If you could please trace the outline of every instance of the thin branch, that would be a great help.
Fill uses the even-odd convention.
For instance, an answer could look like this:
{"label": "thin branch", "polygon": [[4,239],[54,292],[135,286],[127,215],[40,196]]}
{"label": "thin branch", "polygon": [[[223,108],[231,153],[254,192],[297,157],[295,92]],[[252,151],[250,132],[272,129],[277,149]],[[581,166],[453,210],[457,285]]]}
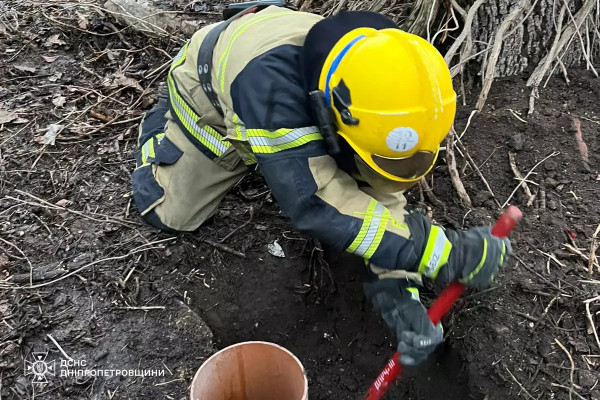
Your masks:
{"label": "thin branch", "polygon": [[570,353],[560,341],[556,338],[555,337],[555,342],[563,351],[567,356],[570,362],[571,367],[570,368],[570,385],[571,383],[569,390],[569,400],[572,400],[573,389],[574,383],[574,373],[575,365],[572,357]]}
{"label": "thin branch", "polygon": [[523,185],[531,173],[541,164],[548,159],[552,157],[556,156],[560,154],[557,150],[546,157],[536,164],[534,166],[526,175],[515,188],[511,194],[509,196],[501,208],[503,208],[507,205],[521,185]]}

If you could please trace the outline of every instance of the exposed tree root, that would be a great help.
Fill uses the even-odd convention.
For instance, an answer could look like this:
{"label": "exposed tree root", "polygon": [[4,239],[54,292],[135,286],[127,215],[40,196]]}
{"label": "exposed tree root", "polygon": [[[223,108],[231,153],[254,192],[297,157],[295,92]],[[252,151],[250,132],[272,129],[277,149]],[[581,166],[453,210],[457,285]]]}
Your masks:
{"label": "exposed tree root", "polygon": [[460,178],[457,168],[456,163],[456,159],[454,151],[454,142],[456,134],[453,126],[446,140],[446,159],[449,170],[450,177],[453,185],[457,192],[460,200],[463,205],[468,208],[472,208],[472,203],[470,198]]}
{"label": "exposed tree root", "polygon": [[500,25],[497,30],[491,54],[488,60],[482,89],[475,107],[477,110],[481,110],[485,103],[496,72],[496,66],[505,37],[505,33],[514,22],[530,4],[528,0],[521,0],[518,5],[504,20]]}

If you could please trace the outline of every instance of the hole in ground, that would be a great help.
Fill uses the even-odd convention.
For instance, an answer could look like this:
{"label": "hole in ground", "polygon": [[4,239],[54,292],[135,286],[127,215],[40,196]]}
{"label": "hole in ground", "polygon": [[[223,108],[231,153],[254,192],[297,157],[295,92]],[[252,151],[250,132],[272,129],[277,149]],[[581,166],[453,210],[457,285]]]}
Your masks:
{"label": "hole in ground", "polygon": [[[220,348],[243,341],[259,340],[273,342],[284,346],[296,355],[306,368],[309,379],[309,395],[311,400],[360,399],[394,351],[394,339],[380,318],[366,304],[362,288],[365,273],[363,261],[346,254],[328,262],[338,290],[319,303],[293,291],[294,286],[300,285],[306,280],[308,260],[304,258],[291,258],[279,259],[269,256],[262,261],[248,253],[252,261],[217,272],[210,291],[194,291],[192,305],[213,331],[216,345]],[[406,368],[402,379],[387,392],[386,399],[460,400],[484,397],[469,391],[468,375],[459,358],[446,343],[426,363],[416,368]]]}

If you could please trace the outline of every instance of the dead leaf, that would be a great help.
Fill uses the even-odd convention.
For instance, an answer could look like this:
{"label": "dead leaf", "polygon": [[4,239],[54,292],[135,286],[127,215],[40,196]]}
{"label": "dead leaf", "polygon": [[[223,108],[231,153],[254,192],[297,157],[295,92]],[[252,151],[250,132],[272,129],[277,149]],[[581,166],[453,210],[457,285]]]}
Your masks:
{"label": "dead leaf", "polygon": [[52,99],[52,103],[57,107],[63,107],[66,101],[66,97],[59,95]]}
{"label": "dead leaf", "polygon": [[55,82],[62,77],[63,73],[59,72],[56,73],[48,78],[48,81],[53,82]]}
{"label": "dead leaf", "polygon": [[58,201],[54,204],[60,207],[67,207],[72,205],[73,203],[73,202],[67,199],[62,199]]}
{"label": "dead leaf", "polygon": [[78,13],[77,12],[78,20],[78,25],[80,29],[87,30],[89,23],[87,18],[85,15]]}
{"label": "dead leaf", "polygon": [[48,63],[52,63],[58,59],[58,56],[42,56],[43,59]]}
{"label": "dead leaf", "polygon": [[36,68],[32,67],[19,65],[15,65],[14,68],[20,71],[25,72],[34,73],[36,70]]}
{"label": "dead leaf", "polygon": [[3,124],[9,123],[14,120],[18,118],[18,116],[16,112],[0,109],[0,125]]}
{"label": "dead leaf", "polygon": [[50,47],[54,45],[61,46],[59,45],[64,45],[67,43],[61,39],[60,38],[60,34],[56,34],[54,35],[53,35],[47,39],[44,45],[46,47]]}
{"label": "dead leaf", "polygon": [[121,73],[117,73],[114,75],[114,79],[111,86],[114,87],[131,87],[140,92],[143,92],[143,89],[137,80],[133,79],[134,78],[127,77]]}
{"label": "dead leaf", "polygon": [[62,129],[62,125],[56,124],[48,124],[46,133],[42,136],[35,137],[34,140],[38,143],[46,145],[55,145],[55,140],[57,135],[60,131]]}

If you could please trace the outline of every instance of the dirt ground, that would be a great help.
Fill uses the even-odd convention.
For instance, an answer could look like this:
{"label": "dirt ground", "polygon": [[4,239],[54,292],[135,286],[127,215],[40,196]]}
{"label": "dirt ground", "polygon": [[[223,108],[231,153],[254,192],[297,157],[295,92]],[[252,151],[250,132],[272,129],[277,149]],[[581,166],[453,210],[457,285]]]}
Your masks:
{"label": "dirt ground", "polygon": [[[95,3],[0,1],[0,367],[0,399],[186,399],[194,372],[217,349],[248,339],[280,343],[298,356],[308,371],[310,399],[359,399],[394,350],[394,340],[362,294],[363,262],[348,255],[331,254],[294,229],[271,198],[259,172],[248,176],[227,196],[212,222],[193,234],[167,235],[144,224],[131,200],[130,175],[138,121],[156,100],[156,88],[182,41],[176,34],[151,37],[126,29]],[[408,195],[411,207],[431,207],[435,221],[455,230],[493,222],[505,200],[522,208],[526,218],[511,237],[515,255],[490,290],[466,295],[445,322],[446,342],[425,365],[412,369],[388,392],[387,399],[600,399],[600,343],[594,335],[600,322],[600,269],[596,264],[588,271],[592,237],[600,221],[600,120],[599,115],[600,81],[587,71],[569,70],[569,84],[561,77],[552,78],[535,103],[535,113],[527,115],[529,92],[521,78],[495,82],[485,109],[468,120],[479,89],[466,92],[466,105],[459,107],[455,130],[460,134],[466,129],[457,152],[457,168],[474,206],[463,207],[450,180],[444,152],[428,181],[433,193],[413,189]],[[46,383],[31,384],[34,353],[43,353],[43,366],[55,366]],[[531,203],[519,185],[509,162],[509,152],[526,181],[535,197]],[[65,365],[75,368],[107,372],[69,377]],[[422,294],[429,304],[441,289],[428,283]],[[277,239],[286,258],[273,257],[266,248]],[[494,193],[490,193],[467,158],[471,157]],[[198,14],[212,21],[218,8],[207,8]],[[585,143],[590,161],[582,162],[581,143]],[[146,377],[113,371],[147,371]],[[577,120],[581,125],[581,142],[577,138]]]}

